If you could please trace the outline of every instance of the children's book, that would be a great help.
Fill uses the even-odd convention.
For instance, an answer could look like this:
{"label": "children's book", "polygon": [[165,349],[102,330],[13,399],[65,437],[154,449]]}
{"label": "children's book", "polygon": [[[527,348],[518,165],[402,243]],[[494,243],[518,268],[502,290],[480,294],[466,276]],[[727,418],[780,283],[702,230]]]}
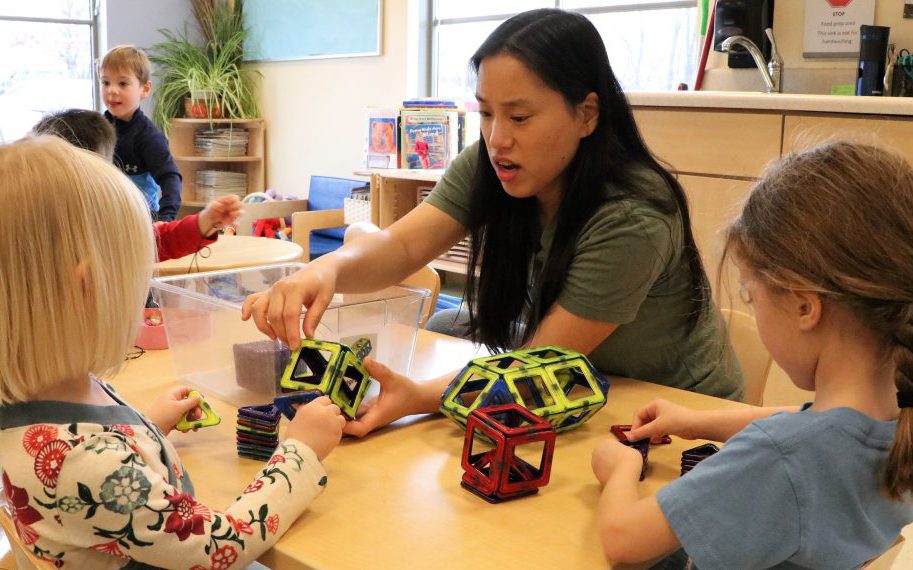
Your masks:
{"label": "children's book", "polygon": [[450,161],[462,150],[463,132],[463,113],[455,109],[417,109],[403,108],[400,113],[401,141],[401,154],[400,167],[406,169],[439,169],[446,168]]}
{"label": "children's book", "polygon": [[390,109],[368,108],[367,113],[367,128],[365,162],[366,168],[396,168],[398,164],[398,151],[399,147],[397,121],[398,113],[396,109]]}
{"label": "children's book", "polygon": [[415,99],[404,100],[402,106],[405,108],[445,108],[456,109],[458,104],[453,100],[430,98],[417,98]]}

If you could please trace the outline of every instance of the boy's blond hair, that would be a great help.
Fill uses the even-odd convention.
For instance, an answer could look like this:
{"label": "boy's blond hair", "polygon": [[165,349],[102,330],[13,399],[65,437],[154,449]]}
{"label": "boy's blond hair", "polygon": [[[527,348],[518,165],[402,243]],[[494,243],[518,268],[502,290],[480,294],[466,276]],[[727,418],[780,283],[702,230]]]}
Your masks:
{"label": "boy's blond hair", "polygon": [[144,85],[150,80],[151,74],[151,65],[149,60],[145,53],[141,50],[132,45],[117,45],[105,54],[99,66],[99,76],[106,70],[111,71],[128,71],[134,74],[138,78],[140,85]]}
{"label": "boy's blond hair", "polygon": [[117,371],[134,342],[155,256],[153,235],[146,203],[129,180],[112,165],[93,153],[78,149],[54,136],[38,136],[0,147],[0,275],[0,303],[6,315],[0,321],[0,404],[41,399],[44,390],[63,383],[77,381],[91,374],[110,375]]}

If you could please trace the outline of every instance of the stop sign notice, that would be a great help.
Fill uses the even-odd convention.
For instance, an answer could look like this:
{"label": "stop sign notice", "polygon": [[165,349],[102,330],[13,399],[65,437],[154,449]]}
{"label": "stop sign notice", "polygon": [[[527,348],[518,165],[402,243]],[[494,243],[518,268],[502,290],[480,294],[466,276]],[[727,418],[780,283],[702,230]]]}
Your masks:
{"label": "stop sign notice", "polygon": [[830,6],[837,8],[838,7],[845,7],[853,1],[851,0],[827,0]]}

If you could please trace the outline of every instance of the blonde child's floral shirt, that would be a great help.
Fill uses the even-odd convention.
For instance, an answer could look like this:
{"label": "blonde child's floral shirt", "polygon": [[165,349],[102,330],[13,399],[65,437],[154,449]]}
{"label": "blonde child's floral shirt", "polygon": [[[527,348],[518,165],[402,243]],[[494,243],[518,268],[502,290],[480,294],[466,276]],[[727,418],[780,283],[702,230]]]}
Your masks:
{"label": "blonde child's floral shirt", "polygon": [[326,485],[327,477],[313,450],[293,438],[283,441],[269,461],[229,507],[221,511],[196,501],[191,482],[171,444],[150,421],[105,389],[122,405],[98,406],[60,402],[38,401],[0,406],[0,466],[5,500],[21,542],[39,557],[53,562],[57,567],[78,569],[169,568],[193,570],[243,568],[272,546]]}

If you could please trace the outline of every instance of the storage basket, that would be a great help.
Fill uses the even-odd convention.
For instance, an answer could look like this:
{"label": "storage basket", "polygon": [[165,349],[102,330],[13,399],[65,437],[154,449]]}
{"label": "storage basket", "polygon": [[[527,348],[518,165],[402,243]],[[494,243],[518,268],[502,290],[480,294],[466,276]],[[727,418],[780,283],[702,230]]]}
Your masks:
{"label": "storage basket", "polygon": [[371,202],[368,200],[364,200],[349,198],[345,198],[343,202],[344,210],[344,221],[347,226],[358,222],[371,222]]}

